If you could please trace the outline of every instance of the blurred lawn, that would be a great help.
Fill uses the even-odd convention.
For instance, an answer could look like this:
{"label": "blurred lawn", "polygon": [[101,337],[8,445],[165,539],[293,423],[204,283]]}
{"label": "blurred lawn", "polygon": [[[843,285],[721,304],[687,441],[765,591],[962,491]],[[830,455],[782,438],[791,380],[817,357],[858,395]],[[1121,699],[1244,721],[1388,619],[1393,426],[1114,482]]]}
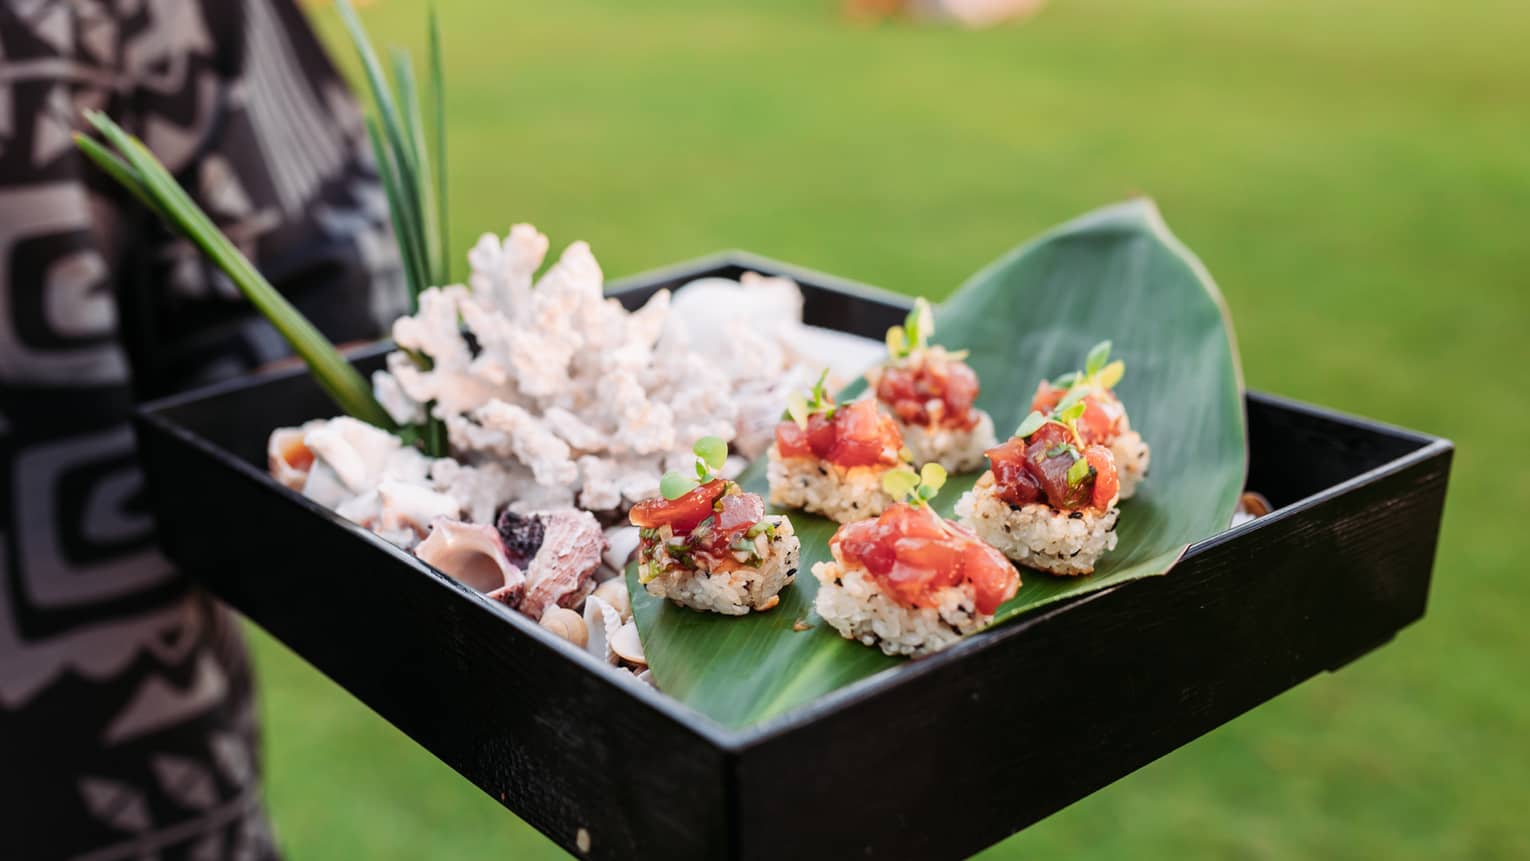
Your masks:
{"label": "blurred lawn", "polygon": [[[1530,488],[1526,328],[1530,328],[1530,150],[1529,6],[1517,1],[1461,3],[1365,0],[1058,0],[1030,23],[987,32],[843,25],[831,0],[760,3],[441,0],[449,57],[455,244],[527,219],[562,244],[589,239],[610,275],[625,274],[724,247],[741,247],[904,291],[941,295],[999,253],[1051,224],[1135,192],[1149,193],[1218,279],[1234,311],[1249,386],[1451,436],[1460,447],[1429,617],[1385,649],[1308,684],[992,850],[988,857],[1530,858],[1530,694],[1525,684],[1530,583],[1522,582]],[[294,858],[557,857],[557,849],[268,638],[255,635],[265,697],[270,795],[282,843]],[[421,4],[384,0],[365,13],[377,39],[421,48]],[[345,63],[351,62],[329,9],[316,16]]]}

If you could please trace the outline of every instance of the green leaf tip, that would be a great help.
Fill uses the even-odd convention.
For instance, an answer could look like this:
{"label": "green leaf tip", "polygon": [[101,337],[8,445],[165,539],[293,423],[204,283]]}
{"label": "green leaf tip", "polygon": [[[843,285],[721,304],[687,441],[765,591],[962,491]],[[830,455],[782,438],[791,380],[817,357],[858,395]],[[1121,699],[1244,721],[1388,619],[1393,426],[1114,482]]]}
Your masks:
{"label": "green leaf tip", "polygon": [[1070,486],[1077,486],[1087,479],[1091,471],[1090,465],[1086,458],[1079,457],[1070,467],[1066,474],[1067,480]]}
{"label": "green leaf tip", "polygon": [[140,140],[128,133],[101,111],[87,110],[83,117],[105,140],[105,145],[80,135],[74,139],[87,157],[190,241],[229,278],[250,304],[266,317],[308,367],[315,380],[345,413],[389,431],[398,431],[397,425],[376,399],[368,383],[306,318],[260,274],[252,262],[231,242]]}
{"label": "green leaf tip", "polygon": [[728,450],[728,444],[718,436],[706,436],[698,440],[693,447],[693,451],[702,464],[714,471],[720,470],[726,461]]}
{"label": "green leaf tip", "polygon": [[664,474],[660,482],[660,492],[663,497],[670,500],[677,499],[700,486],[700,481],[678,472],[671,471]]}
{"label": "green leaf tip", "polygon": [[801,429],[806,430],[809,418],[815,414],[822,413],[827,418],[832,418],[836,408],[832,395],[827,390],[826,383],[830,368],[824,367],[817,380],[806,395],[796,391],[789,394],[784,418],[794,421]]}
{"label": "green leaf tip", "polygon": [[1023,439],[1029,437],[1042,427],[1047,421],[1047,416],[1038,411],[1032,411],[1020,424],[1017,428],[1013,436]]}
{"label": "green leaf tip", "polygon": [[1108,360],[1111,348],[1111,340],[1105,340],[1094,346],[1087,355],[1084,374],[1088,377],[1094,377],[1105,365]]}
{"label": "green leaf tip", "polygon": [[947,480],[947,472],[939,463],[926,463],[917,474],[910,466],[901,465],[884,473],[882,479],[882,489],[896,501],[904,502],[916,506],[926,505],[934,499]]}
{"label": "green leaf tip", "polygon": [[908,357],[914,352],[925,348],[935,328],[932,306],[925,298],[921,297],[916,299],[913,307],[907,314],[903,325],[890,327],[886,334],[885,340],[890,359],[896,360]]}

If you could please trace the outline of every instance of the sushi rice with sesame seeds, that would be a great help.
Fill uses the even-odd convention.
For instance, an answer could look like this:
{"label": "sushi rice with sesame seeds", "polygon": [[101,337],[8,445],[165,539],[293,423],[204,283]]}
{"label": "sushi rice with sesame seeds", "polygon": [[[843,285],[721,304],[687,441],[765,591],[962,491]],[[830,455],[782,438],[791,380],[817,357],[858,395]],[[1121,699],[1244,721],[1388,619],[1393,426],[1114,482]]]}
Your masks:
{"label": "sushi rice with sesame seeds", "polygon": [[1120,509],[1112,507],[1105,511],[1086,510],[1062,511],[1043,502],[1015,505],[1000,498],[996,493],[993,472],[987,472],[957,503],[955,511],[959,519],[983,540],[1021,565],[1061,576],[1076,576],[1091,574],[1101,556],[1116,547]]}

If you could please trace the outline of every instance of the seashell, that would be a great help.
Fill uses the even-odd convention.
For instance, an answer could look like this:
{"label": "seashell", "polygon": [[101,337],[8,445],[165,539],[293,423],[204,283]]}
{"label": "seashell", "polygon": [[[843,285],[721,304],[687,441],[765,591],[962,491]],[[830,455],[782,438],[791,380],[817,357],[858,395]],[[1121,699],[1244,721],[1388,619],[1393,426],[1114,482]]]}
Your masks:
{"label": "seashell", "polygon": [[646,668],[639,672],[634,674],[637,680],[657,689],[657,685],[651,669]]}
{"label": "seashell", "polygon": [[361,493],[371,489],[384,470],[391,455],[402,447],[399,437],[350,417],[337,417],[307,430],[303,441],[314,456],[333,469],[340,481],[353,493]]}
{"label": "seashell", "polygon": [[544,613],[539,623],[544,628],[556,634],[560,637],[581,648],[586,647],[588,640],[588,630],[583,618],[579,613],[563,607],[553,606]]}
{"label": "seashell", "polygon": [[516,609],[533,618],[539,618],[545,608],[554,605],[574,607],[592,590],[591,580],[605,547],[604,536],[597,520],[587,512],[568,508],[538,513],[536,517],[544,529],[540,547],[526,569],[527,584],[525,594]]}
{"label": "seashell", "polygon": [[599,659],[613,664],[617,662],[617,655],[611,644],[623,624],[619,613],[601,598],[592,595],[586,599],[583,617],[587,630],[588,640],[585,649]]}
{"label": "seashell", "polygon": [[377,494],[380,504],[379,520],[380,530],[394,531],[406,528],[413,529],[418,535],[424,535],[436,520],[449,520],[458,516],[460,512],[460,505],[454,497],[416,485],[397,481],[383,481],[378,485]]}
{"label": "seashell", "polygon": [[631,616],[630,598],[625,581],[622,577],[603,581],[595,590],[593,594],[605,601],[617,610],[623,620],[629,620]]}
{"label": "seashell", "polygon": [[432,525],[429,536],[415,548],[415,555],[441,572],[494,599],[512,605],[520,598],[525,586],[525,574],[507,560],[498,532],[489,525],[464,523],[439,517]]}
{"label": "seashell", "polygon": [[623,660],[633,664],[646,666],[646,661],[635,621],[628,621],[610,638],[611,649]]}
{"label": "seashell", "polygon": [[312,467],[302,488],[304,496],[325,507],[335,509],[353,497],[353,492],[344,485],[334,470],[321,460],[316,460]]}
{"label": "seashell", "polygon": [[625,525],[610,528],[605,531],[605,536],[608,546],[602,557],[604,563],[612,569],[619,572],[624,570],[637,551],[639,543],[639,531],[637,527]]}
{"label": "seashell", "polygon": [[272,432],[268,440],[268,468],[273,477],[290,489],[303,491],[316,457],[304,442],[305,431],[300,428],[281,428]]}

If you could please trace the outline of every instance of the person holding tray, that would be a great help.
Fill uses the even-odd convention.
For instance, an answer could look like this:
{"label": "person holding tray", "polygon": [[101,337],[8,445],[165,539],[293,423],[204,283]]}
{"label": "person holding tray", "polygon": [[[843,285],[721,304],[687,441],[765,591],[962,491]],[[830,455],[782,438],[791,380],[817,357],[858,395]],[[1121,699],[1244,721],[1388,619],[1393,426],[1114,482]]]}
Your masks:
{"label": "person holding tray", "polygon": [[84,108],[106,109],[140,135],[276,286],[336,342],[375,338],[403,306],[402,285],[359,110],[293,0],[164,0],[155,4],[35,1],[0,6],[0,474],[5,477],[0,533],[0,857],[35,859],[74,857],[271,858],[277,855],[260,801],[258,737],[248,659],[235,619],[158,555],[128,420],[132,403],[252,369],[285,356],[284,343],[210,266],[87,163],[70,140]]}

